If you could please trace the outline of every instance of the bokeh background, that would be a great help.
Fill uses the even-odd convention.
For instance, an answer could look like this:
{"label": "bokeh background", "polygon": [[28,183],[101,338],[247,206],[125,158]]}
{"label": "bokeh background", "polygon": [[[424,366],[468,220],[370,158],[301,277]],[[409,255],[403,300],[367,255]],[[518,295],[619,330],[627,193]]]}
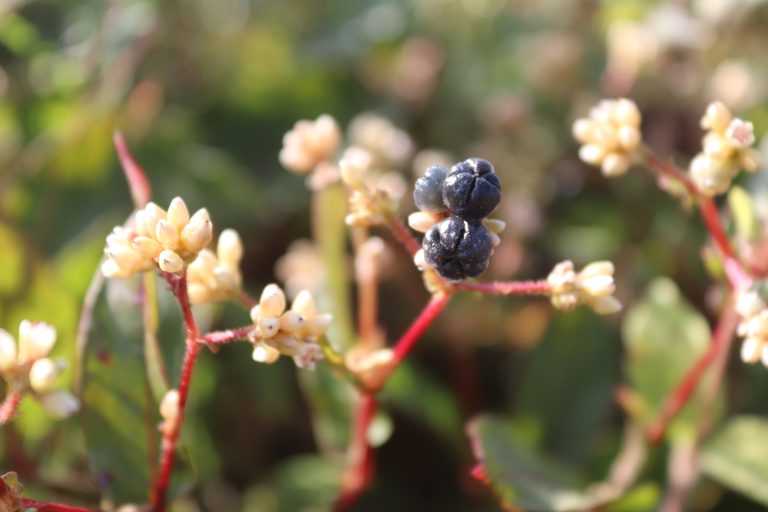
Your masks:
{"label": "bokeh background", "polygon": [[[234,227],[247,246],[243,269],[247,289],[257,294],[265,284],[298,272],[313,277],[322,272],[291,243],[311,236],[310,195],[303,178],[284,171],[277,160],[283,134],[298,120],[330,112],[344,129],[362,112],[388,119],[410,137],[412,149],[392,162],[409,184],[436,150],[450,162],[476,155],[491,160],[502,178],[505,196],[497,216],[508,224],[485,279],[542,278],[557,261],[614,260],[620,300],[630,309],[657,276],[669,276],[699,313],[712,320],[723,290],[714,286],[701,257],[706,235],[697,218],[657,187],[652,176],[639,168],[612,182],[578,161],[570,124],[601,97],[630,96],[643,110],[643,135],[650,147],[684,165],[700,148],[699,118],[709,100],[718,99],[754,123],[759,138],[767,129],[768,7],[763,0],[618,1],[548,0],[299,0],[5,0],[0,3],[0,325],[14,334],[21,318],[47,320],[59,329],[58,354],[73,357],[79,310],[110,229],[131,213],[131,201],[112,146],[112,132],[120,129],[153,183],[155,201],[165,205],[178,194],[194,209],[207,206],[217,228]],[[613,397],[626,378],[622,328],[624,314],[601,318],[586,309],[556,314],[544,300],[468,297],[455,300],[384,394],[378,479],[358,509],[468,511],[499,510],[490,492],[468,474],[474,462],[464,427],[466,420],[485,410],[509,416],[530,445],[578,471],[587,482],[603,478],[621,442],[625,415]],[[245,345],[202,356],[197,372],[187,438],[196,475],[175,506],[183,511],[326,511],[337,490],[345,428],[288,361],[266,367],[253,362]],[[77,417],[54,424],[28,399],[15,422],[0,433],[0,469],[17,471],[31,497],[94,505],[98,502],[99,477],[89,469],[87,444]],[[381,289],[380,319],[390,340],[396,339],[427,299],[419,274],[394,243]],[[768,414],[768,376],[763,368],[746,368],[735,359],[729,366],[726,412]],[[607,510],[653,510],[665,496],[668,446],[653,452],[633,494]],[[704,476],[690,497],[690,510],[748,511],[765,509]],[[239,325],[247,319],[241,311],[227,307],[209,312],[213,326]],[[760,194],[764,187],[759,176],[740,184]],[[279,259],[291,249],[294,266]],[[406,198],[403,215],[414,209]]]}

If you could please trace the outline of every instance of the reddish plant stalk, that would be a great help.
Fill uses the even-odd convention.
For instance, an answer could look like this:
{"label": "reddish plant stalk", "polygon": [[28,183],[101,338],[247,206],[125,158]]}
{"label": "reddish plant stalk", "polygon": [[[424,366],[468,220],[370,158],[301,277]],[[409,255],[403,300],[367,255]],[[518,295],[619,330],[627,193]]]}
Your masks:
{"label": "reddish plant stalk", "polygon": [[342,491],[334,506],[335,512],[343,512],[351,509],[357,502],[362,494],[371,484],[375,470],[374,451],[368,441],[368,431],[377,409],[377,401],[372,394],[365,393],[360,395],[355,414],[352,436],[348,453],[348,467],[342,480]]}
{"label": "reddish plant stalk", "polygon": [[456,283],[451,285],[454,289],[466,291],[473,291],[495,295],[548,295],[551,291],[550,286],[545,279],[537,281],[501,282],[484,283],[462,282]]}
{"label": "reddish plant stalk", "polygon": [[398,217],[394,216],[388,219],[387,226],[395,237],[404,247],[412,258],[421,249],[421,245],[402,222]]}
{"label": "reddish plant stalk", "polygon": [[161,512],[165,511],[167,492],[173,468],[176,446],[184,419],[184,413],[192,377],[192,373],[199,351],[202,346],[199,342],[199,333],[192,312],[187,289],[186,270],[179,276],[162,272],[162,276],[169,283],[182,311],[187,335],[186,340],[186,349],[182,366],[182,370],[178,386],[179,400],[178,418],[173,429],[169,432],[164,432],[161,449],[160,469],[153,485],[151,500],[153,512]]}
{"label": "reddish plant stalk", "polygon": [[9,422],[14,415],[22,399],[22,395],[19,391],[11,390],[6,397],[0,406],[0,425],[3,425]]}
{"label": "reddish plant stalk", "polygon": [[113,136],[114,144],[123,170],[126,177],[134,204],[136,208],[142,208],[150,201],[152,193],[151,185],[142,169],[132,156],[129,150],[122,134],[117,130]]}
{"label": "reddish plant stalk", "polygon": [[393,349],[393,368],[395,368],[407,355],[419,340],[426,330],[442,311],[450,300],[453,295],[449,293],[441,293],[432,296],[430,300],[419,315],[396,343]]}
{"label": "reddish plant stalk", "polygon": [[722,315],[715,329],[710,346],[706,352],[700,356],[694,365],[686,374],[671,394],[666,398],[658,418],[653,421],[646,431],[646,437],[650,443],[657,444],[663,439],[669,426],[677,415],[688,402],[697,388],[701,379],[713,362],[717,360],[720,353],[730,347],[730,342],[733,336],[738,319],[729,305],[729,310]]}
{"label": "reddish plant stalk", "polygon": [[242,339],[247,339],[250,334],[254,330],[254,326],[246,326],[244,327],[211,332],[200,337],[199,340],[204,343],[213,344],[223,344]]}
{"label": "reddish plant stalk", "polygon": [[98,512],[98,510],[94,509],[55,503],[47,503],[29,499],[21,499],[21,504],[28,509],[34,509],[38,512]]}

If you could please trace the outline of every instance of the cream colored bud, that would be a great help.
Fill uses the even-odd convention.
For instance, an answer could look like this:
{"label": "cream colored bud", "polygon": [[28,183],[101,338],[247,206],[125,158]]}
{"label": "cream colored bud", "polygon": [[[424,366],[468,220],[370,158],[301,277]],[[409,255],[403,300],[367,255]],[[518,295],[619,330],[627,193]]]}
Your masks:
{"label": "cream colored bud", "polygon": [[483,220],[483,224],[485,225],[487,229],[493,233],[499,234],[503,232],[506,226],[506,222],[499,219],[494,219],[488,218]]}
{"label": "cream colored bud", "polygon": [[600,261],[593,262],[584,267],[580,273],[582,277],[588,278],[600,275],[613,275],[615,271],[615,267],[611,261],[604,260]]}
{"label": "cream colored bud", "polygon": [[415,266],[420,270],[425,270],[430,267],[426,262],[423,249],[419,249],[414,256],[413,261]]}
{"label": "cream colored bud", "polygon": [[273,338],[277,334],[279,330],[280,325],[280,321],[278,317],[269,316],[267,317],[263,317],[259,319],[257,325],[259,330],[259,334],[261,338],[268,339]]}
{"label": "cream colored bud", "polygon": [[316,337],[324,335],[332,322],[332,315],[328,314],[320,314],[309,318],[307,321],[307,325],[304,331],[309,336]]}
{"label": "cream colored bud", "polygon": [[723,103],[716,101],[709,104],[701,121],[701,128],[719,132],[724,132],[732,120],[732,116],[728,108]]}
{"label": "cream colored bud", "polygon": [[738,294],[734,309],[741,317],[748,317],[759,313],[761,310],[766,309],[766,305],[759,295],[756,291],[746,291]]}
{"label": "cream colored bud", "polygon": [[[146,230],[147,224],[147,214],[144,209],[136,211],[133,218],[133,223],[135,227],[135,231],[138,236],[147,236],[151,234]],[[109,236],[106,241],[109,243]],[[153,230],[152,234],[155,232]]]}
{"label": "cream colored bud", "polygon": [[497,247],[500,245],[501,241],[500,237],[495,233],[490,231],[489,232],[489,236],[491,243],[493,247]]}
{"label": "cream colored bud", "polygon": [[163,250],[158,257],[158,264],[161,270],[170,273],[177,273],[182,271],[184,267],[184,263],[182,259],[175,251],[169,250]]}
{"label": "cream colored bud", "polygon": [[290,333],[300,332],[306,325],[306,319],[296,311],[290,310],[281,315],[279,321],[279,326],[280,330]]}
{"label": "cream colored bud", "polygon": [[19,331],[18,348],[18,360],[19,364],[24,364],[47,356],[55,344],[56,338],[56,331],[54,327],[43,322],[32,322],[28,320],[23,320],[20,325]]}
{"label": "cream colored bud", "polygon": [[316,119],[313,126],[314,130],[313,137],[310,138],[312,148],[325,160],[335,153],[341,141],[341,134],[340,129],[335,119],[330,114],[323,114]]}
{"label": "cream colored bud", "polygon": [[718,159],[726,159],[733,153],[733,146],[729,140],[721,134],[714,132],[710,132],[704,137],[703,144],[703,149],[704,153],[711,157]]}
{"label": "cream colored bud", "polygon": [[213,297],[209,288],[202,284],[198,283],[194,283],[190,282],[188,285],[188,294],[191,304],[201,304],[212,301]]}
{"label": "cream colored bud", "polygon": [[167,422],[175,423],[176,419],[178,418],[180,397],[178,390],[174,389],[170,389],[165,394],[160,404],[159,409],[160,416]]}
{"label": "cream colored bud", "polygon": [[621,310],[623,306],[619,300],[612,296],[607,296],[605,297],[600,297],[590,302],[589,305],[597,314],[612,314]]}
{"label": "cream colored bud", "polygon": [[117,264],[117,262],[112,259],[106,259],[101,266],[101,271],[105,278],[126,278],[130,276],[131,272],[124,269]]}
{"label": "cream colored bud", "polygon": [[635,126],[622,126],[618,132],[618,136],[619,142],[623,149],[630,151],[634,151],[640,146],[642,137],[640,132]]}
{"label": "cream colored bud", "polygon": [[0,328],[0,372],[4,372],[12,368],[16,365],[17,355],[16,343],[13,337],[6,331]]}
{"label": "cream colored bud", "polygon": [[40,397],[40,401],[46,411],[52,416],[58,419],[63,419],[70,416],[79,410],[80,404],[77,398],[66,390],[59,390],[45,394]]}
{"label": "cream colored bud", "polygon": [[594,123],[591,119],[582,118],[576,120],[573,125],[572,129],[572,133],[575,139],[583,144],[590,143],[593,131]]}
{"label": "cream colored bud", "polygon": [[763,345],[761,352],[761,360],[762,364],[766,367],[768,367],[768,345],[764,344]]}
{"label": "cream colored bud", "polygon": [[280,356],[280,351],[264,343],[259,343],[255,345],[252,355],[253,360],[257,362],[263,363],[270,364],[274,363]]}
{"label": "cream colored bud", "polygon": [[259,305],[255,305],[257,306],[252,307],[250,311],[250,317],[252,321],[254,324],[258,323],[258,322],[261,317],[261,309]]}
{"label": "cream colored bud", "polygon": [[759,168],[761,159],[759,152],[751,148],[745,148],[740,152],[739,159],[739,165],[745,170],[749,172],[755,172]]}
{"label": "cream colored bud", "polygon": [[408,225],[417,232],[425,233],[434,225],[440,221],[441,217],[431,213],[418,211],[410,214],[408,217]]}
{"label": "cream colored bud", "polygon": [[233,229],[226,229],[220,234],[217,245],[217,251],[218,259],[225,265],[233,268],[237,268],[243,256],[243,248],[241,240],[238,233]]}
{"label": "cream colored bud", "polygon": [[311,294],[308,290],[302,290],[294,299],[290,309],[300,314],[306,318],[310,318],[314,316],[316,312],[315,302]]}
{"label": "cream colored bud", "polygon": [[594,144],[587,144],[582,146],[579,150],[579,158],[584,162],[591,165],[600,165],[600,164],[605,156],[605,150],[601,146]]}
{"label": "cream colored bud", "polygon": [[285,311],[286,305],[286,299],[283,290],[276,284],[269,284],[264,289],[260,298],[259,304],[260,310],[260,315],[264,317],[278,317]]}
{"label": "cream colored bud", "polygon": [[181,197],[176,197],[171,202],[167,214],[167,220],[177,231],[181,231],[190,221],[190,215],[187,207],[184,201]]}
{"label": "cream colored bud", "polygon": [[140,255],[145,258],[154,259],[158,257],[163,248],[159,242],[152,238],[144,236],[140,236],[133,239],[130,246]]}
{"label": "cream colored bud", "polygon": [[755,363],[761,359],[762,345],[756,338],[751,337],[744,340],[741,347],[740,354],[742,361],[746,363]]}
{"label": "cream colored bud", "polygon": [[615,177],[623,175],[627,172],[631,164],[630,159],[622,153],[611,153],[605,156],[601,164],[601,171],[604,176],[609,177]]}
{"label": "cream colored bud", "polygon": [[199,219],[192,221],[183,228],[181,235],[181,239],[185,248],[191,252],[198,252],[210,244],[213,234],[211,220]]}
{"label": "cream colored bud", "polygon": [[582,285],[582,289],[591,296],[596,297],[605,297],[611,295],[615,290],[615,286],[613,277],[609,275],[596,275],[583,280]]}
{"label": "cream colored bud", "polygon": [[201,208],[193,214],[188,223],[194,223],[202,221],[211,221],[210,214],[206,208]]}
{"label": "cream colored bud", "polygon": [[157,241],[167,247],[175,247],[179,240],[179,233],[177,230],[169,221],[160,219],[156,225],[155,233],[155,237]]}
{"label": "cream colored bud", "polygon": [[130,247],[120,246],[114,246],[112,247],[108,247],[105,251],[106,255],[111,259],[120,267],[128,271],[132,271],[141,266],[142,256],[139,254]]}
{"label": "cream colored bud", "polygon": [[161,220],[167,220],[167,212],[154,203],[150,201],[144,209],[144,233],[148,236],[155,236],[157,223]]}
{"label": "cream colored bud", "polygon": [[755,141],[754,127],[753,123],[736,118],[732,120],[725,133],[727,140],[735,147],[741,149],[751,146]]}
{"label": "cream colored bud", "polygon": [[617,99],[614,109],[613,116],[614,120],[620,124],[632,126],[638,128],[641,123],[641,114],[639,109],[633,101],[625,98]]}
{"label": "cream colored bud", "polygon": [[36,360],[32,365],[29,374],[29,380],[31,388],[36,392],[41,393],[46,393],[52,389],[56,380],[61,372],[61,368],[52,359],[46,358]]}

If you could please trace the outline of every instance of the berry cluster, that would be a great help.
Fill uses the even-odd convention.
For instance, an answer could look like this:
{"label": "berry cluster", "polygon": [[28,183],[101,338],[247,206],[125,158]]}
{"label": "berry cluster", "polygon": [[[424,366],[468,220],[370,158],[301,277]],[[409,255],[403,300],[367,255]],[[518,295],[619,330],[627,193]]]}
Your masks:
{"label": "berry cluster", "polygon": [[483,223],[483,219],[495,210],[501,200],[501,183],[490,162],[479,158],[471,158],[453,165],[450,171],[441,166],[430,167],[416,182],[414,192],[415,205],[424,213],[442,219],[427,230],[422,245],[425,261],[445,279],[455,281],[478,276],[486,269],[495,244],[499,240]]}

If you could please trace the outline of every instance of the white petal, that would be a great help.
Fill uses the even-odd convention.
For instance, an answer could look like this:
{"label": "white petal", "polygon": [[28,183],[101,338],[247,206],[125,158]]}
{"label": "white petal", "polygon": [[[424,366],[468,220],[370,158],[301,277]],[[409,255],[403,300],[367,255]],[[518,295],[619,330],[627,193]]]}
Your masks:
{"label": "white petal", "polygon": [[54,327],[44,322],[32,322],[28,320],[21,321],[19,332],[18,355],[19,364],[23,364],[47,356],[54,345],[56,340],[56,331]]}

